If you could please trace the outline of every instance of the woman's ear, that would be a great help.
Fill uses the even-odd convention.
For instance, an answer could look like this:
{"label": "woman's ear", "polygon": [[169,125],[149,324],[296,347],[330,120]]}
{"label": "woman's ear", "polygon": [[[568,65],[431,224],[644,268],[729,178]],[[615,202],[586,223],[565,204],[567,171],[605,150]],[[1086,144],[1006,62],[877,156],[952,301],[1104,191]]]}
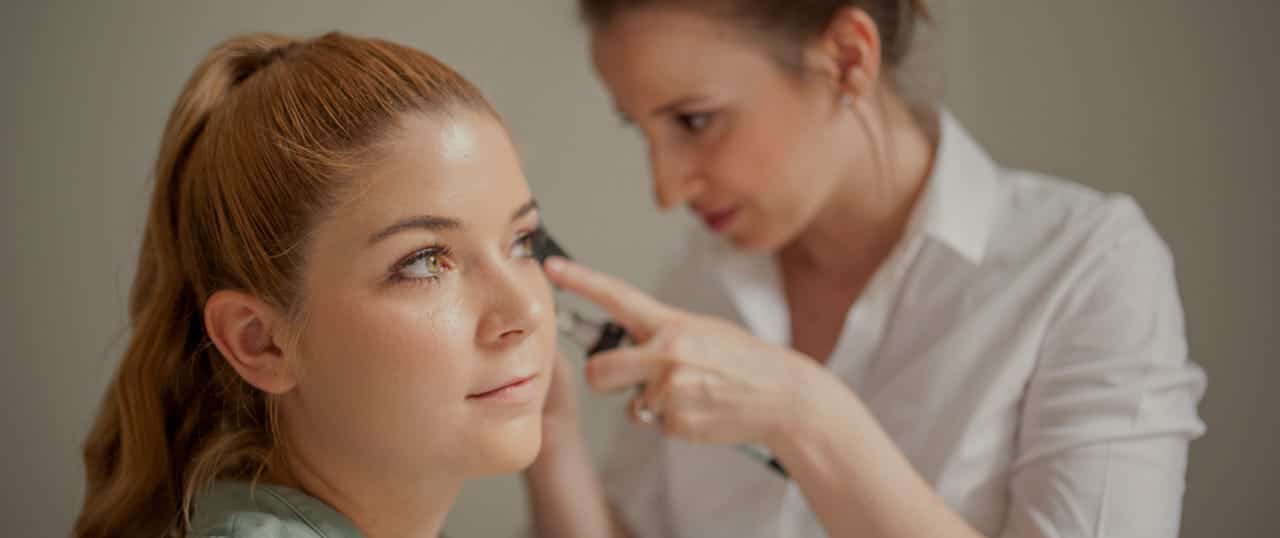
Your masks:
{"label": "woman's ear", "polygon": [[212,295],[205,304],[204,313],[205,328],[213,343],[225,359],[247,383],[266,393],[276,395],[288,392],[296,386],[297,380],[291,364],[286,360],[278,339],[285,332],[284,319],[275,309],[252,295],[236,290],[220,290]]}
{"label": "woman's ear", "polygon": [[875,93],[881,74],[881,44],[877,24],[863,8],[841,8],[832,18],[827,28],[811,49],[811,61],[817,61],[817,68],[835,81],[841,94],[841,100],[848,104]]}

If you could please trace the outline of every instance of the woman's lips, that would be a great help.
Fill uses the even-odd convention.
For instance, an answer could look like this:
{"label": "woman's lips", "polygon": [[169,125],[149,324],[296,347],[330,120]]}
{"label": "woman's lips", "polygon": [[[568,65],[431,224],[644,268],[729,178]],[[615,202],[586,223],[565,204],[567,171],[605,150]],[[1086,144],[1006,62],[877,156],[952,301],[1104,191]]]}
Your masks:
{"label": "woman's lips", "polygon": [[538,397],[537,384],[538,374],[531,375],[514,378],[496,387],[467,395],[467,399],[471,401],[503,402],[510,403],[520,403],[536,399]]}

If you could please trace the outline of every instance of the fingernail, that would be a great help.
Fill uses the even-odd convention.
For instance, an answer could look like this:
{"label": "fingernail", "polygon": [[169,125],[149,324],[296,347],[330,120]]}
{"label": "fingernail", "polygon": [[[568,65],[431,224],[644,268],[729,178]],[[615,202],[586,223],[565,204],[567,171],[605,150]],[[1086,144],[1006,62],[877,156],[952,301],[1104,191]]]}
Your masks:
{"label": "fingernail", "polygon": [[545,270],[549,272],[562,273],[566,267],[564,258],[559,257],[550,257],[545,261],[544,266]]}

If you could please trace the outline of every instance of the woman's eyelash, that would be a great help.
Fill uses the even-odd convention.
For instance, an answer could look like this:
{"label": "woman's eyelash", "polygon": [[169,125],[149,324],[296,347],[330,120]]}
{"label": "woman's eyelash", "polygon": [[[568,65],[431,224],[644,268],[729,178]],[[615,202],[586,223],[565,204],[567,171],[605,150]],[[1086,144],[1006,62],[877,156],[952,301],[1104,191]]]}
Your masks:
{"label": "woman's eyelash", "polygon": [[536,258],[540,258],[542,253],[545,248],[546,240],[546,234],[545,229],[540,226],[536,228],[524,233],[517,237],[516,244],[527,243],[530,250],[531,255]]}
{"label": "woman's eyelash", "polygon": [[404,274],[405,269],[420,261],[431,257],[446,258],[451,254],[451,250],[447,246],[439,245],[424,248],[417,251],[403,259],[394,266],[390,276],[391,280],[399,282],[404,281],[422,282],[423,281],[429,282],[437,279],[438,275],[426,277],[411,277]]}
{"label": "woman's eyelash", "polygon": [[[407,269],[424,260],[437,257],[441,266],[441,272],[449,270],[447,258],[451,255],[451,251],[447,246],[439,245],[434,245],[416,251],[395,264],[390,271],[389,280],[397,283],[408,282],[424,284],[429,284],[439,280],[440,274],[420,276],[411,276],[406,274]],[[547,236],[544,229],[540,226],[519,235],[512,244],[512,249],[518,246],[527,248],[528,252],[526,257],[535,258],[544,250]]]}

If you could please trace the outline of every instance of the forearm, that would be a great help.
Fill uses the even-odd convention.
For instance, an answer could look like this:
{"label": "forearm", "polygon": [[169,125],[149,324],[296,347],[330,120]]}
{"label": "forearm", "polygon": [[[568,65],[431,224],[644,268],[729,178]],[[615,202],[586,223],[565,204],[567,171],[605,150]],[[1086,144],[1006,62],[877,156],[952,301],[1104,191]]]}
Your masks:
{"label": "forearm", "polygon": [[824,369],[810,377],[811,390],[807,391],[803,417],[780,429],[770,442],[770,447],[796,482],[831,538],[854,537],[919,538],[980,536],[933,491],[889,438],[856,395]]}
{"label": "forearm", "polygon": [[629,538],[629,534],[614,515],[605,497],[599,476],[581,436],[575,430],[553,435],[544,440],[544,449],[538,458],[524,473],[535,533],[538,538],[596,538],[600,537]]}

